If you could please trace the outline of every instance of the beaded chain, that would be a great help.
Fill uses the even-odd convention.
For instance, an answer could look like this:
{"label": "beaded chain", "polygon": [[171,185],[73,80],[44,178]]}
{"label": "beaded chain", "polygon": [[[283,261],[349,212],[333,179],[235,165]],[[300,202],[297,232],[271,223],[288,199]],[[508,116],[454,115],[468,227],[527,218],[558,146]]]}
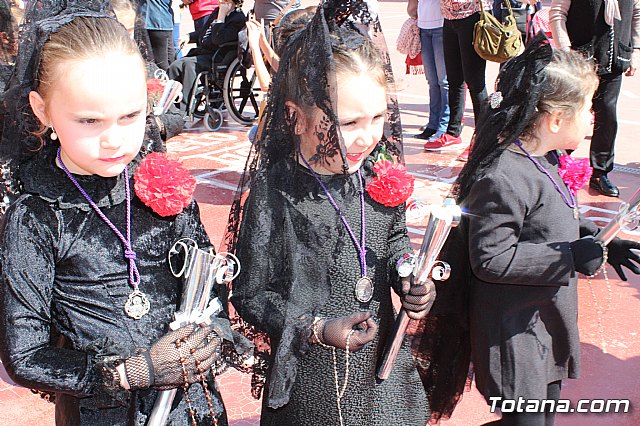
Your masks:
{"label": "beaded chain", "polygon": [[[598,340],[600,340],[600,345],[603,353],[608,353],[606,341],[604,337],[604,328],[602,318],[601,316],[610,308],[612,300],[612,290],[607,271],[606,266],[608,258],[608,250],[604,243],[600,243],[603,250],[603,259],[602,264],[595,274],[587,276],[587,282],[590,292],[594,308],[596,312]],[[595,293],[591,279],[600,272],[602,272],[605,281],[607,293],[607,299],[604,307],[599,303]]]}
{"label": "beaded chain", "polygon": [[344,426],[344,422],[342,413],[341,402],[342,398],[343,398],[348,384],[350,360],[350,340],[355,330],[353,329],[349,331],[346,339],[345,354],[345,369],[344,378],[342,386],[342,389],[340,389],[338,374],[336,348],[332,346],[332,350],[334,373],[334,379],[336,388],[337,404],[338,411],[340,423],[340,426]]}
{"label": "beaded chain", "polygon": [[[186,358],[183,356],[182,349],[183,344],[186,343],[186,337],[184,337],[174,342],[179,354],[179,362],[181,367],[183,379],[183,383],[182,387],[189,414],[191,419],[191,426],[197,426],[196,416],[196,412],[193,408],[189,393],[190,385],[188,379],[188,373],[186,369]],[[213,399],[206,380],[205,371],[200,368],[198,360],[194,360],[195,362],[196,370],[199,375],[199,377],[207,403],[208,408],[212,419],[212,424],[215,426],[219,425],[213,404]],[[196,353],[196,348],[191,348],[189,352],[192,356]]]}

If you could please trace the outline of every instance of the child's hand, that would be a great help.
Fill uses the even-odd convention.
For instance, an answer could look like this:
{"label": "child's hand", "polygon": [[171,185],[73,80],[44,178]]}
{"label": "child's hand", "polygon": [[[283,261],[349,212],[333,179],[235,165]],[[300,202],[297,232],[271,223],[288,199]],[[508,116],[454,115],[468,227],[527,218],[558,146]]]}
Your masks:
{"label": "child's hand", "polygon": [[406,311],[410,319],[417,320],[423,319],[429,312],[435,300],[436,294],[435,284],[430,279],[422,285],[414,285],[413,280],[413,274],[408,277],[402,278],[402,293],[401,298],[403,307]]}
{"label": "child's hand", "polygon": [[169,389],[181,386],[186,382],[191,383],[200,380],[200,371],[207,371],[218,358],[216,354],[220,347],[221,339],[213,332],[213,326],[202,327],[191,324],[168,333],[156,341],[147,352],[127,358],[124,363],[126,378],[131,389],[143,389],[151,387],[158,389]]}
{"label": "child's hand", "polygon": [[359,312],[346,316],[324,320],[318,332],[321,343],[342,349],[346,349],[347,336],[351,333],[349,341],[349,351],[354,352],[361,350],[365,345],[373,340],[377,332],[378,327],[377,323],[373,320],[371,312]]}
{"label": "child's hand", "polygon": [[586,236],[570,243],[570,246],[573,258],[574,267],[576,271],[588,276],[591,276],[595,274],[603,264],[604,254],[602,246],[596,242],[592,236]]}
{"label": "child's hand", "polygon": [[626,281],[628,280],[622,268],[623,265],[635,274],[640,274],[640,269],[637,264],[640,264],[640,253],[633,250],[640,250],[640,242],[622,239],[618,238],[614,238],[607,247],[608,251],[608,262],[614,268],[621,280]]}

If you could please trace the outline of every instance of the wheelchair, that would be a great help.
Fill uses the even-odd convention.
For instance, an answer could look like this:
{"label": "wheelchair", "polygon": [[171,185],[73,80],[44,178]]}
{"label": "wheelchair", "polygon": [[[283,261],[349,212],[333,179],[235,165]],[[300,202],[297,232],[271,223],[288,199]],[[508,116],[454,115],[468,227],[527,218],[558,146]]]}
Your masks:
{"label": "wheelchair", "polygon": [[205,127],[208,131],[217,131],[223,126],[225,110],[233,120],[244,126],[252,126],[258,117],[263,96],[253,65],[247,69],[238,56],[234,55],[232,60],[225,60],[229,53],[237,51],[237,42],[221,45],[213,55],[211,69],[198,73],[195,82],[195,87],[187,104],[187,119],[193,120],[202,119]]}

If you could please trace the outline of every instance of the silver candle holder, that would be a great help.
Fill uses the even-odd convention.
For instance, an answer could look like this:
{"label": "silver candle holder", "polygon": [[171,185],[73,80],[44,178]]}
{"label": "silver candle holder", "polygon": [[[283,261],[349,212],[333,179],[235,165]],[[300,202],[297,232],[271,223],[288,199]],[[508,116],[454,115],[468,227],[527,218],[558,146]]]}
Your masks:
{"label": "silver candle holder", "polygon": [[[190,239],[181,239],[175,243],[169,252],[168,257],[169,264],[173,275],[184,280],[183,290],[179,310],[174,313],[175,320],[169,325],[172,331],[191,323],[202,324],[207,322],[223,310],[223,306],[219,298],[209,299],[214,282],[220,284],[226,281],[230,281],[237,277],[240,270],[240,264],[236,257],[228,253],[221,253],[215,254],[212,249],[207,251],[198,248],[196,242]],[[162,426],[166,424],[177,389],[159,391],[154,406],[147,422],[147,426]]]}
{"label": "silver candle holder", "polygon": [[[413,272],[414,285],[424,285],[430,277],[438,281],[445,281],[450,275],[450,266],[445,262],[438,261],[437,258],[452,228],[458,226],[461,218],[461,208],[455,204],[454,199],[448,198],[441,207],[432,209],[422,243]],[[403,307],[399,313],[393,329],[377,370],[377,377],[381,380],[385,380],[389,377],[403,341],[410,319]]]}
{"label": "silver candle holder", "polygon": [[638,189],[629,202],[623,202],[618,213],[601,231],[596,237],[596,240],[602,241],[607,246],[621,230],[633,230],[638,227],[638,222],[640,218],[640,213],[639,209],[640,201],[640,189]]}

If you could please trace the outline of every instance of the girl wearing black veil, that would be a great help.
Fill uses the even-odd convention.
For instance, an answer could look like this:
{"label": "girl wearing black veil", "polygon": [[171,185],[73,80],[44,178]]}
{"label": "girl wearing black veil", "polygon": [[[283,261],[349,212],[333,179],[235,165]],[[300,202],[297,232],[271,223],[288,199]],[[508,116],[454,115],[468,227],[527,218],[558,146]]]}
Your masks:
{"label": "girl wearing black veil", "polygon": [[523,54],[506,63],[499,75],[495,94],[490,95],[490,108],[479,125],[469,161],[462,170],[454,186],[458,202],[466,213],[461,224],[470,266],[470,314],[471,352],[477,387],[489,404],[500,410],[504,399],[525,399],[527,412],[502,412],[502,419],[493,423],[508,425],[553,425],[553,413],[549,404],[533,408],[529,402],[560,399],[561,380],[578,377],[580,369],[580,343],[577,324],[577,274],[594,275],[608,261],[625,280],[622,264],[637,274],[639,257],[630,250],[640,248],[639,243],[615,238],[607,247],[592,238],[599,230],[595,224],[579,215],[575,193],[588,180],[590,173],[580,166],[580,161],[564,155],[565,150],[575,150],[590,130],[592,96],[598,82],[593,64],[577,53],[554,50],[541,32],[529,44]]}
{"label": "girl wearing black veil", "polygon": [[[256,153],[241,184],[251,188],[245,202],[233,205],[231,228],[241,228],[232,244],[243,268],[234,282],[231,301],[243,319],[272,339],[261,420],[262,425],[425,425],[429,417],[425,392],[407,346],[403,346],[390,379],[380,382],[375,377],[376,365],[395,319],[390,290],[395,289],[412,318],[424,317],[433,299],[433,285],[411,286],[409,277],[401,279],[395,267],[409,256],[411,249],[405,223],[405,202],[414,185],[398,161],[399,151],[382,135],[389,106],[386,95],[387,78],[382,57],[370,39],[341,25],[352,11],[367,11],[363,2],[324,2],[306,28],[293,35],[283,52],[266,113],[266,127],[256,146]],[[374,188],[386,175],[382,165],[393,169],[394,180],[381,195]]]}
{"label": "girl wearing black veil", "polygon": [[[17,196],[6,211],[0,233],[0,358],[10,378],[20,385],[44,393],[56,403],[56,425],[144,425],[161,390],[179,388],[166,423],[174,425],[226,424],[225,410],[210,369],[221,369],[236,353],[231,336],[228,321],[214,317],[209,324],[192,324],[169,331],[184,284],[170,272],[167,256],[174,241],[188,237],[204,250],[211,246],[187,186],[193,178],[157,153],[144,155],[148,103],[145,64],[127,30],[112,17],[107,2],[39,1],[26,13],[15,69],[3,102],[7,113],[0,147],[3,160],[9,160],[12,195]],[[154,163],[172,183],[189,193],[175,205],[153,204],[143,193],[150,191],[150,180],[156,180]],[[152,189],[164,192],[169,188],[158,181]]]}

